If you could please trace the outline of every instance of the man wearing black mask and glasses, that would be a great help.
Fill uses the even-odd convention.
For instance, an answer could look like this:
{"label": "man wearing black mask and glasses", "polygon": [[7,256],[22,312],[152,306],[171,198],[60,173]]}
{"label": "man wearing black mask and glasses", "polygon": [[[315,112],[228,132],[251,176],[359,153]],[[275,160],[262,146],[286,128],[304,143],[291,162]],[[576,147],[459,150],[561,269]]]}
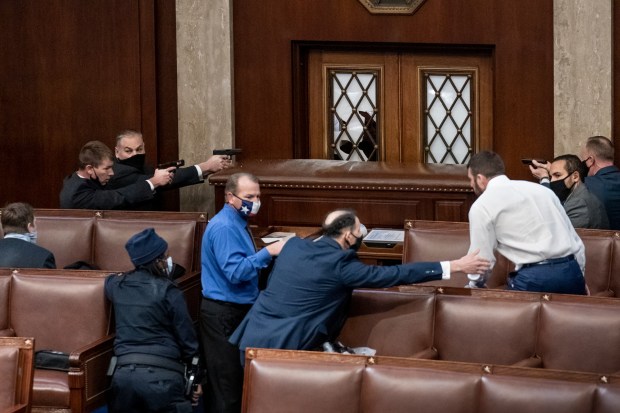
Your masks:
{"label": "man wearing black mask and glasses", "polygon": [[[146,151],[142,134],[134,130],[124,130],[116,136],[115,157],[113,168],[114,175],[111,177],[108,187],[112,189],[121,189],[134,184],[153,174],[154,168],[145,164]],[[182,187],[203,183],[205,178],[210,174],[231,166],[232,162],[228,156],[222,155],[213,155],[206,161],[184,168],[176,168],[171,175],[172,179],[170,184],[156,189],[154,198],[137,204],[129,204],[125,209],[138,210],[161,210],[161,192]]]}
{"label": "man wearing black mask and glasses", "polygon": [[584,183],[585,174],[585,168],[581,160],[575,155],[567,154],[556,157],[551,163],[542,164],[534,160],[534,166],[529,166],[533,176],[539,179],[541,184],[549,187],[558,197],[572,224],[576,228],[609,229],[609,224],[604,206],[599,199],[590,192]]}
{"label": "man wearing black mask and glasses", "polygon": [[238,346],[242,352],[248,347],[311,350],[336,339],[347,315],[346,308],[354,288],[380,288],[450,278],[450,272],[483,273],[489,268],[489,261],[478,257],[478,250],[454,261],[415,263],[392,266],[371,266],[360,261],[356,253],[361,244],[366,231],[353,210],[339,209],[328,214],[323,223],[323,236],[315,241],[293,237],[284,246],[269,277],[267,288],[261,292],[253,307],[230,338],[230,342]]}

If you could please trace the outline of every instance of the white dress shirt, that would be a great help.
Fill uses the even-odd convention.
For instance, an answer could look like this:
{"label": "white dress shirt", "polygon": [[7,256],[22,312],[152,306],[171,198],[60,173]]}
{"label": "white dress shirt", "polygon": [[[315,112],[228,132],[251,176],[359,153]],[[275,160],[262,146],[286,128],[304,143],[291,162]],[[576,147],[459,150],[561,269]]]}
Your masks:
{"label": "white dress shirt", "polygon": [[[492,267],[495,263],[494,250],[499,252],[515,264],[517,271],[523,264],[540,262],[547,259],[560,258],[573,254],[585,275],[585,252],[583,243],[575,231],[558,198],[549,188],[532,182],[508,179],[504,174],[490,179],[486,189],[473,204],[469,212],[470,234],[470,251],[480,248],[480,256],[491,261]],[[470,278],[477,279],[477,275]]]}

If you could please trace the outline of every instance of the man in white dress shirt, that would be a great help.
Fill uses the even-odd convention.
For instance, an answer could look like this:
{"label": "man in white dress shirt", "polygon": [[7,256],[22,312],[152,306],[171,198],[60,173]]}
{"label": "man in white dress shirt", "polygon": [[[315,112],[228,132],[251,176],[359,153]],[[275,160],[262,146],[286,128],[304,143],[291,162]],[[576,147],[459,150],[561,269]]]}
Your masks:
{"label": "man in white dress shirt", "polygon": [[[470,234],[470,251],[480,248],[480,256],[490,260],[492,267],[495,262],[494,251],[496,250],[515,264],[515,272],[511,273],[508,282],[508,289],[516,290],[576,294],[587,294],[584,277],[585,261],[584,245],[574,229],[557,196],[546,187],[527,181],[510,180],[505,174],[504,164],[500,156],[493,152],[483,151],[473,156],[468,166],[468,176],[477,198],[469,212]],[[469,275],[470,287],[479,287],[485,285],[485,276]]]}

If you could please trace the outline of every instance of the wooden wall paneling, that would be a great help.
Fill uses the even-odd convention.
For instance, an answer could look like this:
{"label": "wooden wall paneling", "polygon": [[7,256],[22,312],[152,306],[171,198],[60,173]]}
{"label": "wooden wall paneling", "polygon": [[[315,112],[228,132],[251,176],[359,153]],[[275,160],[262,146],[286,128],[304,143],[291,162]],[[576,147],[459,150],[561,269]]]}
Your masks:
{"label": "wooden wall paneling", "polygon": [[110,143],[117,129],[114,125],[120,122],[126,124],[135,123],[140,117],[139,64],[135,64],[139,51],[136,20],[138,10],[136,2],[114,1],[92,1],[87,3],[77,0],[62,2],[0,2],[0,25],[3,29],[3,45],[0,49],[0,82],[2,86],[0,115],[2,147],[0,161],[4,165],[12,165],[5,170],[0,198],[0,203],[22,200],[32,203],[35,207],[56,207],[63,178],[75,170],[80,147],[88,140],[97,139]]}
{"label": "wooden wall paneling", "polygon": [[[170,162],[179,158],[177,74],[176,33],[176,0],[171,0],[159,1],[155,2],[155,47],[156,51],[154,65],[156,69],[155,88],[156,94],[155,98],[156,106],[155,115],[151,118],[156,124],[156,141],[154,147],[157,151],[157,163]],[[163,205],[166,210],[179,210],[179,190],[165,191],[163,198]]]}
{"label": "wooden wall paneling", "polygon": [[500,2],[492,0],[437,0],[425,2],[415,14],[402,16],[372,15],[357,1],[315,0],[311,2],[282,2],[278,0],[265,0],[260,2],[235,2],[233,8],[235,129],[237,146],[244,148],[244,158],[290,158],[305,151],[293,147],[294,120],[293,97],[296,92],[292,88],[293,73],[300,77],[299,67],[293,68],[294,58],[304,54],[294,50],[296,44],[313,42],[356,45],[379,44],[396,46],[409,45],[482,46],[492,49],[494,94],[493,140],[495,149],[505,158],[509,174],[516,178],[529,178],[519,161],[522,156],[534,153],[549,157],[553,154],[553,0],[525,0],[517,2]]}
{"label": "wooden wall paneling", "polygon": [[86,141],[98,139],[113,147],[116,134],[124,128],[143,129],[149,150],[149,162],[155,162],[157,153],[156,105],[157,93],[154,40],[154,5],[174,4],[174,0],[155,2],[143,0],[66,0],[62,2],[52,1],[0,1],[0,26],[4,30],[0,55],[0,162],[6,166],[0,191],[0,204],[16,201],[26,201],[37,207],[58,207],[58,195],[64,178],[76,169],[79,150]]}

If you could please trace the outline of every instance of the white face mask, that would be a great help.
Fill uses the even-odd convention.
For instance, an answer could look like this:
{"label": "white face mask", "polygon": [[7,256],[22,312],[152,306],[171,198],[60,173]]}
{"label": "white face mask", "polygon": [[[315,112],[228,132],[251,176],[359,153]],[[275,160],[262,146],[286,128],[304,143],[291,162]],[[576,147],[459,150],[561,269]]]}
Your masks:
{"label": "white face mask", "polygon": [[171,257],[170,256],[166,259],[167,267],[167,271],[168,275],[170,275],[172,274],[173,266],[173,261]]}

